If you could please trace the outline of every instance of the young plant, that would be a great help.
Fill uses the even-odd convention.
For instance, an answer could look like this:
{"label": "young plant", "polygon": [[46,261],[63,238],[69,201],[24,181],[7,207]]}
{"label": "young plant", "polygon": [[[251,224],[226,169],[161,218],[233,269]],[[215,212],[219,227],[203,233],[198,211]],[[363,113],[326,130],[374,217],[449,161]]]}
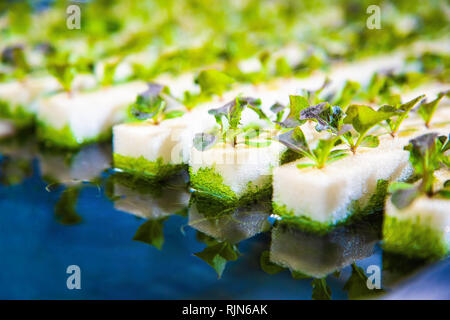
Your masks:
{"label": "young plant", "polygon": [[[414,184],[406,183],[397,183],[391,184],[389,191],[392,192],[392,202],[397,208],[401,209],[409,206],[419,195],[424,194],[430,197],[437,193],[433,189],[433,185],[435,180],[434,172],[444,166],[450,169],[450,156],[445,154],[450,148],[450,137],[440,136],[435,133],[429,133],[411,140],[409,145],[404,148],[409,151],[410,155],[409,160],[414,169],[415,174],[421,179],[419,183]],[[449,198],[449,192],[437,192],[441,195]]]}
{"label": "young plant", "polygon": [[440,92],[437,97],[433,100],[429,102],[422,100],[417,111],[418,113],[422,118],[425,122],[426,127],[429,128],[431,120],[436,110],[439,103],[442,99],[445,96],[449,96],[450,92],[450,91],[446,91],[444,92]]}
{"label": "young plant", "polygon": [[109,86],[113,84],[114,84],[115,79],[115,75],[117,68],[121,61],[121,59],[119,58],[114,58],[103,63],[101,73],[102,77],[100,82],[102,86]]}
{"label": "young plant", "polygon": [[334,135],[327,139],[320,139],[317,146],[312,150],[307,142],[304,134],[300,127],[293,128],[294,129],[277,136],[273,138],[283,144],[291,150],[305,157],[309,158],[312,162],[299,164],[297,166],[299,169],[307,167],[315,167],[322,168],[327,164],[340,159],[346,156],[347,150],[339,149],[334,149],[335,146],[340,144],[342,138]]}
{"label": "young plant", "polygon": [[396,113],[399,114],[395,116],[386,120],[392,137],[395,137],[399,129],[402,122],[408,117],[409,113],[414,107],[425,95],[421,95],[405,103],[401,104],[396,104],[395,106],[385,105],[380,108],[379,111]]}
{"label": "young plant", "polygon": [[235,79],[224,73],[214,69],[206,70],[200,72],[195,81],[200,87],[200,93],[193,93],[188,90],[184,92],[184,97],[183,102],[185,106],[189,109],[193,108],[200,103],[210,100],[210,96],[217,95],[222,98],[223,93],[231,88],[231,86],[235,81]]}
{"label": "young plant", "polygon": [[93,63],[90,59],[84,58],[76,58],[68,52],[52,52],[47,57],[47,68],[48,72],[54,76],[59,82],[63,88],[63,90],[70,94],[72,91],[72,84],[75,77],[77,73],[82,72],[91,72]]}
{"label": "young plant", "polygon": [[246,107],[254,111],[260,118],[270,122],[268,118],[260,108],[261,100],[249,97],[237,97],[236,99],[217,109],[211,109],[208,113],[214,116],[216,121],[219,126],[219,130],[217,134],[205,133],[199,133],[194,138],[194,145],[199,151],[204,151],[212,147],[216,142],[220,141],[224,142],[231,141],[232,146],[234,146],[238,143],[237,138],[238,135],[244,133],[245,137],[244,144],[261,147],[270,145],[270,141],[255,144],[251,141],[249,139],[259,136],[261,130],[250,127],[241,127],[241,124],[240,124],[242,113]]}
{"label": "young plant", "polygon": [[129,115],[132,120],[145,121],[143,120],[150,121],[156,125],[162,121],[168,119],[179,117],[183,115],[184,111],[179,108],[168,111],[168,105],[178,102],[170,96],[170,91],[168,87],[153,83],[148,83],[148,89],[137,97],[136,102],[129,107]]}
{"label": "young plant", "polygon": [[354,154],[359,146],[369,147],[373,148],[379,146],[379,140],[377,136],[372,135],[368,135],[369,131],[377,125],[386,120],[401,113],[396,110],[389,111],[375,110],[368,106],[364,105],[350,105],[346,112],[346,116],[343,120],[344,124],[351,124],[359,136],[354,137],[351,131],[348,131],[341,136],[343,140]]}

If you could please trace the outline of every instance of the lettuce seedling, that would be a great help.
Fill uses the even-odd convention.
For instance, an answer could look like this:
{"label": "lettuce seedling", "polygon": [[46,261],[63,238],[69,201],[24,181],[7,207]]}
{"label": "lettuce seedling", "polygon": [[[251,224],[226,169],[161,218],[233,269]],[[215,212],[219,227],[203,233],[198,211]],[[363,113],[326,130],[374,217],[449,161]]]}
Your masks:
{"label": "lettuce seedling", "polygon": [[309,158],[312,162],[299,164],[297,166],[298,168],[313,167],[323,168],[327,164],[342,158],[346,156],[347,150],[333,148],[340,143],[342,139],[338,136],[334,136],[334,135],[327,139],[320,139],[317,145],[314,149],[311,149],[307,141],[303,132],[299,126],[294,129],[272,138],[283,144],[291,150],[305,157]]}
{"label": "lettuce seedling", "polygon": [[264,113],[261,109],[261,100],[249,97],[237,97],[237,98],[227,103],[223,106],[219,108],[209,110],[208,113],[214,116],[216,121],[219,126],[219,131],[217,134],[207,133],[199,133],[194,138],[194,147],[201,151],[204,151],[212,147],[216,142],[220,141],[224,142],[231,141],[233,146],[236,146],[237,142],[237,136],[242,133],[245,133],[245,144],[260,147],[266,146],[270,145],[270,141],[254,143],[248,140],[260,135],[261,130],[252,130],[255,128],[249,127],[241,127],[241,116],[245,108],[248,108],[254,111],[260,118],[270,122],[269,118]]}
{"label": "lettuce seedling", "polygon": [[109,86],[113,84],[114,82],[115,74],[118,66],[122,60],[121,58],[115,58],[104,62],[103,66],[102,67],[102,77],[100,82],[102,86]]}
{"label": "lettuce seedling", "polygon": [[437,97],[433,100],[429,102],[422,100],[417,111],[424,121],[427,128],[429,127],[431,120],[436,110],[439,103],[442,99],[445,96],[449,96],[450,91],[446,91],[444,92],[440,92]]}
{"label": "lettuce seedling", "polygon": [[358,134],[356,141],[351,131],[348,131],[341,136],[343,140],[354,154],[359,146],[370,147],[377,147],[379,144],[379,140],[377,136],[367,134],[375,126],[388,119],[401,113],[400,111],[396,110],[389,111],[375,110],[368,106],[364,105],[350,105],[346,112],[346,116],[343,120],[344,124],[351,124]]}
{"label": "lettuce seedling", "polygon": [[398,131],[402,122],[408,117],[409,113],[414,107],[425,95],[421,95],[405,103],[401,104],[396,104],[395,106],[385,105],[378,110],[384,112],[388,112],[399,113],[395,116],[386,120],[387,124],[388,124],[391,136],[394,137]]}
{"label": "lettuce seedling", "polygon": [[433,191],[433,186],[435,179],[434,172],[444,166],[450,169],[450,156],[445,154],[450,148],[450,137],[443,136],[439,136],[435,133],[429,133],[410,140],[409,144],[404,148],[410,152],[409,160],[413,168],[416,175],[421,179],[419,183],[414,184],[406,183],[392,183],[388,191],[392,192],[392,202],[397,208],[401,209],[408,206],[419,196],[424,194],[430,197],[437,194],[449,197],[449,192]]}
{"label": "lettuce seedling", "polygon": [[169,88],[155,83],[148,83],[148,89],[137,97],[136,102],[129,107],[129,114],[131,119],[140,121],[149,120],[154,124],[158,124],[162,121],[168,119],[179,117],[183,115],[184,111],[179,108],[177,109],[168,110],[169,104],[177,104],[177,102],[170,94]]}
{"label": "lettuce seedling", "polygon": [[72,91],[72,84],[75,77],[77,73],[82,72],[91,72],[93,67],[93,61],[87,58],[76,58],[68,52],[52,52],[47,55],[47,70],[56,78],[63,88],[63,90],[69,93]]}

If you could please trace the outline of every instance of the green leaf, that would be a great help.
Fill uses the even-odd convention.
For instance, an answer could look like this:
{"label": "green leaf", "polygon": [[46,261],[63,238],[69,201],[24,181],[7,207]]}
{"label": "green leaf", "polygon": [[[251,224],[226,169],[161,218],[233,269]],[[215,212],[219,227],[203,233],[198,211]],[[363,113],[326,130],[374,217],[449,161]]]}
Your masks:
{"label": "green leaf", "polygon": [[164,95],[168,95],[170,92],[168,88],[162,85],[154,83],[148,83],[148,89],[142,93],[137,96],[136,102],[131,105],[129,109],[130,118],[134,120],[143,120],[152,119],[157,125],[161,120],[172,117],[180,116],[183,111],[179,110],[172,110],[169,114],[168,112],[169,117],[164,112],[168,104]]}
{"label": "green leaf", "polygon": [[372,102],[376,100],[381,93],[382,89],[386,86],[387,79],[386,77],[381,75],[378,73],[374,73],[367,88],[366,93],[368,100]]}
{"label": "green leaf", "polygon": [[316,160],[310,149],[303,132],[300,127],[296,127],[296,128],[280,135],[274,137],[273,139],[278,141],[284,145],[291,150],[308,157],[313,159],[314,161]]}
{"label": "green leaf", "polygon": [[103,76],[101,80],[101,84],[104,86],[108,86],[113,84],[116,70],[121,61],[121,59],[114,59],[104,63],[103,68]]}
{"label": "green leaf", "polygon": [[230,89],[231,85],[235,82],[233,78],[230,77],[226,74],[217,70],[213,69],[205,70],[200,72],[196,80],[200,87],[202,93],[207,95],[211,95],[215,94],[221,96],[226,90]]}
{"label": "green leaf", "polygon": [[326,280],[325,278],[321,279],[313,279],[312,284],[313,291],[312,292],[312,299],[315,300],[331,300],[331,290],[329,286],[327,285]]}
{"label": "green leaf", "polygon": [[164,115],[164,119],[171,119],[180,117],[184,115],[185,113],[184,111],[180,110],[171,110],[173,111],[166,112]]}
{"label": "green leaf", "polygon": [[227,242],[221,242],[207,247],[201,252],[193,254],[210,265],[217,273],[220,279],[228,261],[233,261],[237,260],[240,254],[236,246],[231,244]]}
{"label": "green leaf", "polygon": [[399,114],[401,112],[397,111],[379,110],[377,111],[368,106],[364,105],[352,105],[348,107],[346,116],[344,119],[344,124],[351,124],[355,130],[359,133],[358,140],[353,145],[353,139],[350,134],[344,135],[343,140],[348,143],[352,151],[354,153],[364,139],[369,130],[383,121],[388,120],[392,117]]}
{"label": "green leaf", "polygon": [[236,101],[231,108],[229,114],[229,123],[230,129],[235,130],[237,129],[240,123],[242,113],[245,107],[246,103],[245,101],[241,100],[238,98],[236,98]]}
{"label": "green leaf", "polygon": [[366,135],[362,140],[360,146],[364,147],[373,148],[378,147],[379,143],[379,139],[377,136],[371,135]]}
{"label": "green leaf", "polygon": [[437,193],[438,196],[445,199],[450,199],[450,190],[448,190],[442,189],[444,190],[439,190]]}
{"label": "green leaf", "polygon": [[[217,122],[220,126],[221,132],[224,136],[234,137],[241,131],[237,129],[239,128],[242,113],[245,107],[249,107],[253,110],[258,110],[261,104],[261,100],[249,97],[238,97],[235,99],[227,103],[223,106],[219,108],[209,110],[208,113],[214,116]],[[227,119],[228,125],[229,125],[228,132],[225,129],[223,118]]]}
{"label": "green leaf", "polygon": [[420,105],[417,111],[418,113],[422,118],[425,122],[425,125],[428,127],[434,114],[437,109],[439,103],[445,95],[445,92],[440,92],[442,93],[438,94],[437,98],[427,103],[427,102],[423,101]]}
{"label": "green leaf", "polygon": [[278,124],[284,128],[294,128],[298,126],[299,126],[305,122],[304,120],[300,120],[300,115],[302,110],[308,108],[309,104],[306,98],[302,96],[296,95],[291,95],[289,96],[290,102],[289,107],[290,111],[286,119],[282,122],[277,122]]}
{"label": "green leaf", "polygon": [[347,156],[348,156],[348,150],[338,149],[330,152],[325,163],[328,164],[341,159]]}
{"label": "green leaf", "polygon": [[145,222],[139,227],[133,238],[133,240],[142,242],[151,245],[155,247],[160,251],[164,242],[163,223],[168,217],[158,219],[152,219]]}
{"label": "green leaf", "polygon": [[402,112],[397,114],[399,115],[393,119],[389,119],[387,120],[389,125],[391,129],[391,134],[394,135],[398,130],[401,124],[408,116],[410,111],[412,110],[419,100],[420,100],[426,95],[421,95],[403,104],[396,105],[396,107],[388,107],[384,106],[378,110],[380,111],[391,112],[400,111]]}
{"label": "green leaf", "polygon": [[328,139],[320,139],[316,147],[313,151],[314,154],[316,158],[318,168],[322,168],[326,163],[333,148],[340,139],[339,137],[332,137]]}
{"label": "green leaf", "polygon": [[315,167],[316,165],[316,163],[299,163],[301,164],[297,164],[296,166],[298,169],[302,169],[310,167]]}
{"label": "green leaf", "polygon": [[271,274],[276,274],[280,272],[285,270],[286,269],[274,263],[270,260],[270,253],[268,250],[264,250],[266,251],[263,251],[260,257],[260,265],[262,270],[267,273],[273,275]]}
{"label": "green leaf", "polygon": [[346,111],[347,115],[344,119],[344,123],[348,124],[352,124],[354,128],[357,132],[361,134],[366,132],[373,127],[381,122],[390,118],[398,114],[398,112],[394,111],[389,112],[387,111],[377,111],[368,106],[364,105],[350,105]]}
{"label": "green leaf", "polygon": [[59,82],[65,91],[69,92],[71,91],[72,83],[77,73],[77,68],[69,60],[69,56],[67,55],[57,59],[52,58],[47,66],[49,73],[53,75]]}
{"label": "green leaf", "polygon": [[446,149],[446,136],[438,137],[437,133],[428,133],[411,140],[409,144],[404,148],[410,152],[409,160],[413,167],[416,175],[420,176],[422,179],[420,186],[420,190],[430,196],[433,195],[434,171],[439,169],[442,164],[448,165],[448,156],[445,155],[443,150]]}

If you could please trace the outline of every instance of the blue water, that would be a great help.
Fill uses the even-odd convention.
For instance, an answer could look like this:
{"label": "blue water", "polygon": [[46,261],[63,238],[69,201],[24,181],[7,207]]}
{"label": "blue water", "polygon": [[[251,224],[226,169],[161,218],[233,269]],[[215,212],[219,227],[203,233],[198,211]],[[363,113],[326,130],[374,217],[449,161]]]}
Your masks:
{"label": "blue water", "polygon": [[[55,218],[54,207],[66,186],[61,186],[45,190],[48,183],[41,178],[42,159],[34,155],[31,161],[33,173],[13,186],[0,185],[0,298],[5,299],[311,299],[312,294],[311,279],[294,280],[287,270],[274,275],[266,274],[260,267],[260,254],[270,248],[270,230],[237,243],[242,255],[235,261],[228,262],[222,277],[218,278],[213,268],[192,254],[204,250],[206,245],[196,239],[196,230],[187,225],[187,218],[179,215],[171,215],[164,223],[164,243],[161,251],[148,244],[132,240],[135,233],[145,220],[129,213],[116,210],[113,202],[106,197],[104,183],[100,187],[87,183],[83,184],[75,209],[82,218],[81,224],[65,225]],[[346,299],[348,294],[343,287],[352,270],[347,265],[339,276],[331,275],[326,278],[334,299]],[[65,272],[69,265],[78,265],[81,270],[81,290],[69,290],[65,284],[69,275]],[[370,264],[382,266],[381,248],[375,246],[373,255],[356,262],[365,269]],[[111,173],[98,172],[104,179]],[[3,171],[0,175],[6,176],[10,173]],[[0,157],[0,163],[9,157]],[[67,170],[77,165],[71,163]]]}

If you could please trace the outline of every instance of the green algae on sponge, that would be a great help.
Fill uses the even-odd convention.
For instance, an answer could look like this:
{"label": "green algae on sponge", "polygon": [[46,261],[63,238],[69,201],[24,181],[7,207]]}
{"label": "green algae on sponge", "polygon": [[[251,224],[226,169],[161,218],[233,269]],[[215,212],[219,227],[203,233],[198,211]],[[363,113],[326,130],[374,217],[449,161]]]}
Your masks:
{"label": "green algae on sponge", "polygon": [[155,161],[150,161],[141,156],[138,158],[120,155],[121,154],[114,153],[113,155],[114,167],[135,175],[140,176],[147,179],[156,180],[162,180],[172,176],[182,171],[187,169],[187,165],[183,164],[173,164],[165,163],[162,158],[159,158]]}
{"label": "green algae on sponge", "polygon": [[91,137],[83,139],[77,139],[68,125],[66,125],[60,129],[55,128],[42,121],[37,121],[37,134],[38,140],[42,142],[45,145],[51,147],[65,149],[78,149],[85,145],[94,143],[107,141],[111,138],[111,134],[110,130],[107,131],[95,137]]}
{"label": "green algae on sponge", "polygon": [[194,174],[193,169],[189,168],[191,187],[198,193],[222,203],[232,205],[238,203],[244,204],[258,201],[264,199],[269,199],[272,193],[272,186],[270,177],[269,175],[267,181],[261,186],[257,186],[250,182],[247,184],[247,188],[240,197],[226,184],[225,184],[222,176],[216,171],[214,167],[200,167]]}
{"label": "green algae on sponge", "polygon": [[450,249],[444,233],[434,229],[423,222],[419,216],[409,219],[399,219],[395,217],[386,216],[384,220],[383,233],[383,247],[386,251],[400,254],[409,258],[418,258],[436,260],[446,256],[449,253]]}
{"label": "green algae on sponge", "polygon": [[305,231],[320,234],[324,234],[328,233],[337,227],[351,224],[359,221],[364,217],[368,215],[378,213],[383,210],[384,203],[387,192],[388,181],[381,179],[377,181],[377,186],[374,194],[369,199],[369,200],[365,206],[361,206],[360,200],[353,200],[347,208],[348,214],[345,219],[343,219],[335,223],[331,222],[321,222],[313,220],[312,218],[306,215],[300,216],[296,216],[293,210],[289,210],[286,205],[275,202],[272,203],[273,207],[273,212],[280,217],[284,223],[289,223]]}
{"label": "green algae on sponge", "polygon": [[32,126],[35,120],[35,115],[27,110],[26,108],[21,105],[12,106],[11,104],[4,100],[0,100],[0,119],[6,119],[12,121],[17,128],[20,129]]}

